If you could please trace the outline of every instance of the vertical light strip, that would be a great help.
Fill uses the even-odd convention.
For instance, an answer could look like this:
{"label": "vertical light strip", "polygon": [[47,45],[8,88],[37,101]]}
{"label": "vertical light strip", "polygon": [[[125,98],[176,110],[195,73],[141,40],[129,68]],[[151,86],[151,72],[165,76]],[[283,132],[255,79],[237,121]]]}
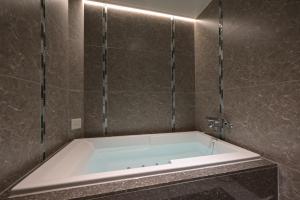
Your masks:
{"label": "vertical light strip", "polygon": [[40,75],[41,95],[41,134],[42,154],[42,159],[45,160],[46,156],[45,144],[46,128],[45,121],[46,101],[46,58],[47,54],[46,35],[46,0],[40,0],[41,6],[41,60]]}
{"label": "vertical light strip", "polygon": [[171,86],[172,104],[172,111],[171,109],[172,117],[171,122],[172,132],[175,132],[176,124],[176,115],[175,104],[176,106],[175,97],[176,96],[175,89],[175,68],[176,70],[175,61],[175,47],[176,49],[175,42],[175,20],[173,16],[171,19]]}
{"label": "vertical light strip", "polygon": [[[219,76],[219,111],[221,119],[225,118],[224,117],[224,91],[223,78],[224,72],[223,59],[223,1],[221,0],[219,0],[219,29],[218,33],[219,37]],[[224,131],[223,122],[220,128],[219,138],[224,139]]]}
{"label": "vertical light strip", "polygon": [[107,8],[106,6],[102,8],[102,47],[103,45],[102,54],[102,94],[102,114],[103,120],[102,118],[103,133],[105,137],[107,134],[108,123],[107,114],[108,94],[108,86],[107,67]]}

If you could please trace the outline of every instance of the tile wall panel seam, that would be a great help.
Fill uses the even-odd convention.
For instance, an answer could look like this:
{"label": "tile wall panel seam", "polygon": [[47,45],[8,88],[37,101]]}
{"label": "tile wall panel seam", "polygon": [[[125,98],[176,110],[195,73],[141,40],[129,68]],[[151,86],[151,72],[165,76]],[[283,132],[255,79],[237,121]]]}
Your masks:
{"label": "tile wall panel seam", "polygon": [[[218,55],[219,81],[218,79],[219,95],[219,113],[221,118],[224,118],[224,89],[223,78],[224,74],[223,57],[223,0],[219,0],[219,17],[218,36],[218,42],[219,48]],[[220,128],[220,133],[219,137],[222,139],[224,139],[224,128],[222,125]]]}
{"label": "tile wall panel seam", "polygon": [[12,75],[0,74],[0,77],[14,79],[19,81],[23,81],[28,83],[36,85],[40,85],[41,83],[42,82],[38,81],[29,80],[17,77]]}
{"label": "tile wall panel seam", "polygon": [[107,15],[108,17],[107,10],[108,10],[106,6],[102,8],[102,115],[103,115],[102,119],[103,133],[105,137],[107,135],[108,123],[107,109],[108,105],[108,83],[107,64],[107,55],[108,51],[107,42]]}
{"label": "tile wall panel seam", "polygon": [[42,160],[45,160],[46,156],[45,144],[46,128],[45,116],[46,110],[46,58],[47,54],[46,33],[46,0],[40,0],[41,10],[41,59],[40,76],[41,96],[41,111],[40,115],[41,119],[40,118],[41,130],[41,141],[40,141],[42,145]]}
{"label": "tile wall panel seam", "polygon": [[175,83],[176,79],[175,74],[176,67],[175,62],[175,48],[176,50],[175,41],[175,27],[176,25],[174,17],[172,17],[171,20],[171,94],[172,105],[171,114],[171,124],[172,132],[175,132],[176,130],[176,98],[175,100],[176,94],[176,87]]}
{"label": "tile wall panel seam", "polygon": [[292,80],[288,81],[284,81],[275,83],[271,83],[261,84],[248,86],[238,87],[234,87],[226,88],[226,91],[232,91],[242,89],[260,88],[265,87],[270,87],[279,86],[287,84],[296,84],[300,83],[300,80]]}

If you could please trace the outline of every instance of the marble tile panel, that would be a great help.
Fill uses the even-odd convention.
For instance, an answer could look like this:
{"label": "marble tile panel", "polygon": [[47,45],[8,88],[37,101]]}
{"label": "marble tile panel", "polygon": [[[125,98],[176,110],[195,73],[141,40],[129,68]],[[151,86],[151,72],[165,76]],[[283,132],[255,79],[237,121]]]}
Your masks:
{"label": "marble tile panel", "polygon": [[108,83],[109,91],[116,92],[124,91],[131,92],[169,92],[171,89],[171,75],[170,58],[165,56],[158,53],[146,52],[132,51],[128,51],[123,49],[119,49],[109,48],[108,51]]}
{"label": "marble tile panel", "polygon": [[39,82],[40,78],[39,70],[40,66],[40,4],[35,0],[1,0],[0,15],[0,61],[1,65],[0,70],[0,75],[6,75],[32,81]]}
{"label": "marble tile panel", "polygon": [[109,101],[108,106],[108,134],[112,136],[121,135],[156,133],[170,132],[171,128],[171,94],[166,92],[158,93],[139,93],[117,92],[110,92],[108,97]]}
{"label": "marble tile panel", "polygon": [[171,29],[171,20],[167,18],[163,18],[155,16],[141,14],[123,11],[108,9],[108,47],[122,48],[128,50],[133,50],[148,51],[159,52],[167,57],[170,53]]}
{"label": "marble tile panel", "polygon": [[22,176],[41,161],[42,157],[42,151],[40,141],[41,137],[40,126],[40,87],[38,84],[13,78],[2,76],[0,76],[0,156],[1,160],[0,165],[0,192]]}

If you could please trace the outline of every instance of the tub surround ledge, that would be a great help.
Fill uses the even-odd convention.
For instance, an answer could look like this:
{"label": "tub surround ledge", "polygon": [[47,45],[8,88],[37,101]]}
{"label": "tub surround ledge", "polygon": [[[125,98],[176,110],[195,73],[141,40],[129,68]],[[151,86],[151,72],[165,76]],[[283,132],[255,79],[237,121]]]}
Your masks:
{"label": "tub surround ledge", "polygon": [[[270,180],[272,188],[267,190],[272,193],[274,192],[272,199],[277,200],[277,193],[275,192],[277,189],[277,165],[265,159],[261,158],[260,159],[215,166],[191,169],[165,173],[139,177],[136,177],[107,182],[71,188],[66,188],[58,190],[40,192],[39,193],[15,196],[11,196],[10,192],[6,192],[0,199],[21,200],[50,200],[54,199],[56,200],[79,199],[105,199],[110,198],[117,199],[124,195],[128,195],[128,192],[138,192],[144,190],[151,192],[154,188],[163,187],[172,187],[173,184],[184,184],[193,181],[201,181],[210,180],[216,178],[229,177],[236,179],[234,176],[241,174],[241,175],[253,172],[254,174],[258,172],[262,173],[264,171],[269,172],[270,169],[276,176],[272,175],[274,180]],[[260,178],[250,181],[253,183],[260,184]],[[190,195],[185,198],[189,199]],[[218,195],[221,191],[217,191]],[[120,196],[118,198],[114,195]],[[271,187],[269,185],[265,187]],[[170,199],[176,199],[175,197]]]}

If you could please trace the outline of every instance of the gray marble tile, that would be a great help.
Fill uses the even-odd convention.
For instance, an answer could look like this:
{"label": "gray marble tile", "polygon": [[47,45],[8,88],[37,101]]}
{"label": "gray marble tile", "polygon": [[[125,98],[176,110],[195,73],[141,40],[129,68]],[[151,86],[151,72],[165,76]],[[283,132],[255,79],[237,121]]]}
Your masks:
{"label": "gray marble tile", "polygon": [[176,131],[191,131],[195,130],[195,92],[187,93],[176,92],[176,98],[175,96],[176,106],[175,116],[176,120],[175,119],[176,126]]}
{"label": "gray marble tile", "polygon": [[[180,52],[176,52],[175,57],[176,55],[175,62],[176,67],[175,74],[176,79],[175,82],[176,92],[194,92],[195,90],[195,58],[193,54],[185,54]],[[170,68],[171,67],[167,68],[170,69]]]}
{"label": "gray marble tile", "polygon": [[147,52],[135,51],[131,51],[120,49],[108,48],[108,80],[109,90],[114,92],[118,91],[135,92],[160,92],[162,91],[167,92],[171,90],[171,75],[170,58],[160,54],[161,53]]}
{"label": "gray marble tile", "polygon": [[290,198],[282,195],[280,195],[279,198],[281,200],[294,200]]}
{"label": "gray marble tile", "polygon": [[171,29],[171,23],[170,19],[158,17],[156,16],[146,15],[118,10],[108,9],[108,46],[110,47],[121,48],[129,50],[133,50],[150,51],[159,52],[167,57],[170,53]]}
{"label": "gray marble tile", "polygon": [[[300,165],[299,152],[300,154],[300,137],[295,130],[299,130],[300,124],[298,119],[300,118],[300,107],[299,103],[300,93],[300,82],[293,82],[278,85],[259,87],[248,88],[239,89],[225,92],[225,115],[230,122],[234,124],[234,128],[225,135],[227,139],[237,144],[251,149],[273,160],[287,165],[296,168]],[[242,140],[239,138],[247,138],[247,140]]]}
{"label": "gray marble tile", "polygon": [[262,199],[278,200],[277,187],[277,171],[275,167],[266,169],[250,171],[224,176],[186,182],[175,184],[171,184],[160,187],[146,189],[134,192],[130,192],[99,198],[92,198],[99,200],[138,200],[150,200],[154,199],[165,200],[233,200],[264,200]]}
{"label": "gray marble tile", "polygon": [[84,5],[83,0],[68,0],[68,6],[69,14],[68,12],[69,28],[69,41],[69,74],[68,72],[69,78],[69,89],[74,89],[83,91],[84,81]]}
{"label": "gray marble tile", "polygon": [[68,135],[69,127],[68,121],[69,123],[68,116],[68,91],[64,89],[61,89],[53,87],[47,87],[46,94],[47,101],[46,102],[46,112],[45,116],[46,124],[46,133],[45,140],[46,152],[47,156],[54,152],[63,145],[69,141]]}
{"label": "gray marble tile", "polygon": [[236,40],[237,37],[230,36],[225,42],[224,53],[225,58],[224,62],[224,66],[226,69],[224,72],[224,81],[225,89],[237,88],[261,85],[278,83],[288,81],[299,80],[300,70],[299,64],[300,62],[299,56],[300,50],[300,41],[283,41],[275,42],[271,40],[263,40],[255,43],[256,38],[246,41],[241,42]]}
{"label": "gray marble tile", "polygon": [[[226,133],[227,140],[239,145],[257,152],[275,161],[294,169],[299,165],[299,138],[296,133],[299,128],[299,96],[299,83],[294,80],[299,80],[299,27],[299,11],[300,2],[296,0],[268,1],[261,1],[257,0],[245,2],[241,0],[235,1],[229,0],[224,2],[224,69],[225,105],[225,117],[234,124],[234,128]],[[208,31],[208,27],[213,27],[211,22],[218,19],[216,14],[212,21],[207,15],[214,13],[218,8],[214,0],[202,15],[202,20],[196,26],[195,37],[201,40],[195,40],[196,55],[196,91],[210,87],[213,92],[217,78],[211,79],[209,73],[214,74],[208,62],[202,54],[204,47],[200,48],[202,44],[209,47],[213,46],[217,40],[207,36]],[[288,177],[288,173],[283,173],[280,185],[283,191],[287,192],[297,184]],[[210,107],[211,103],[207,102],[197,112],[197,96],[196,98],[196,125],[198,121],[197,117],[206,107]],[[201,72],[211,81],[202,81]],[[285,192],[284,197],[288,199],[295,199],[287,194]],[[205,130],[201,125],[199,130]],[[212,53],[206,55],[214,55]],[[207,29],[200,28],[201,26]]]}
{"label": "gray marble tile", "polygon": [[[229,31],[230,30],[232,35],[239,36],[240,39],[245,40],[255,37],[259,40],[265,40],[263,39],[272,40],[287,40],[299,40],[299,37],[298,37],[300,29],[294,27],[299,27],[299,19],[300,15],[298,11],[300,4],[298,0],[265,1],[254,0],[245,4],[244,5],[244,1],[240,0],[236,1],[232,0],[228,0],[224,5],[224,11],[227,13],[224,16],[225,21],[225,25]],[[243,36],[236,34],[243,29]]]}
{"label": "gray marble tile", "polygon": [[68,0],[55,0],[51,1],[46,1],[46,22],[47,26],[46,29],[47,51],[47,65],[46,70],[47,84],[50,85],[62,88],[68,88],[68,52],[69,48],[68,41]]}
{"label": "gray marble tile", "polygon": [[68,0],[68,7],[69,13],[68,11],[69,33],[69,39],[74,40],[80,40],[80,42],[84,42],[84,1],[82,0]]}
{"label": "gray marble tile", "polygon": [[[84,95],[83,91],[78,92],[74,91],[69,91],[69,95],[68,112],[68,127],[70,131],[70,135],[69,138],[74,139],[83,137],[84,133],[83,129],[84,125],[83,126],[84,118]],[[71,127],[71,120],[74,119],[79,119],[77,118],[81,118],[82,126],[82,128],[77,130],[72,130]]]}
{"label": "gray marble tile", "polygon": [[108,134],[112,136],[120,135],[139,134],[170,132],[171,128],[171,94],[166,92],[162,93],[139,93],[117,92],[110,92],[108,98]]}
{"label": "gray marble tile", "polygon": [[0,74],[12,76],[28,80],[39,82],[40,78],[39,70],[40,66],[40,4],[35,0],[2,0],[0,10],[0,64],[1,62]]}
{"label": "gray marble tile", "polygon": [[280,179],[279,190],[280,196],[283,196],[287,198],[285,199],[299,199],[300,197],[300,174],[299,167],[295,169],[291,169],[284,165],[279,165],[279,181]]}
{"label": "gray marble tile", "polygon": [[102,46],[102,7],[93,6],[93,5],[84,4],[84,39],[85,45]]}
{"label": "gray marble tile", "polygon": [[218,92],[216,91],[207,91],[203,92],[196,92],[195,95],[195,125],[197,129],[209,134],[211,134],[215,136],[217,136],[215,132],[211,129],[208,128],[208,123],[206,118],[209,117],[217,117],[219,114],[219,99]]}
{"label": "gray marble tile", "polygon": [[7,187],[27,172],[41,161],[42,153],[40,142],[40,85],[27,81],[20,80],[3,76],[0,76],[0,155],[1,159],[0,166],[0,192]]}
{"label": "gray marble tile", "polygon": [[[67,89],[68,87],[68,73],[69,69],[68,68],[68,53],[66,53],[58,51],[57,53],[53,52],[49,52],[49,54],[47,57],[46,79],[47,83],[46,84],[51,86],[56,87]],[[68,46],[68,43],[66,43],[66,46]]]}
{"label": "gray marble tile", "polygon": [[195,88],[196,92],[202,92],[206,90],[218,90],[218,26],[217,21],[212,17],[217,17],[217,11],[212,10],[212,11],[203,13],[200,18],[200,22],[195,24]]}
{"label": "gray marble tile", "polygon": [[98,137],[103,136],[102,125],[102,90],[98,90],[100,91],[85,91],[84,94],[84,125],[85,137]]}
{"label": "gray marble tile", "polygon": [[85,45],[84,56],[84,90],[102,90],[102,47],[90,46]]}
{"label": "gray marble tile", "polygon": [[71,89],[76,90],[83,91],[84,87],[84,49],[83,38],[82,38],[78,40],[69,40],[69,68],[68,72],[69,84],[68,88]]}
{"label": "gray marble tile", "polygon": [[185,54],[194,55],[194,23],[192,22],[188,22],[180,20],[175,20],[175,38],[176,48],[176,52],[185,53]]}
{"label": "gray marble tile", "polygon": [[299,1],[254,1],[246,5],[242,2],[233,4],[229,2],[225,4],[225,10],[230,13],[225,16],[224,43],[224,65],[227,70],[225,70],[225,87],[231,88],[267,84],[295,80],[299,80],[300,69],[299,65],[300,41],[299,37],[297,37],[300,33],[299,25],[300,14],[296,10],[300,10],[300,5]]}

